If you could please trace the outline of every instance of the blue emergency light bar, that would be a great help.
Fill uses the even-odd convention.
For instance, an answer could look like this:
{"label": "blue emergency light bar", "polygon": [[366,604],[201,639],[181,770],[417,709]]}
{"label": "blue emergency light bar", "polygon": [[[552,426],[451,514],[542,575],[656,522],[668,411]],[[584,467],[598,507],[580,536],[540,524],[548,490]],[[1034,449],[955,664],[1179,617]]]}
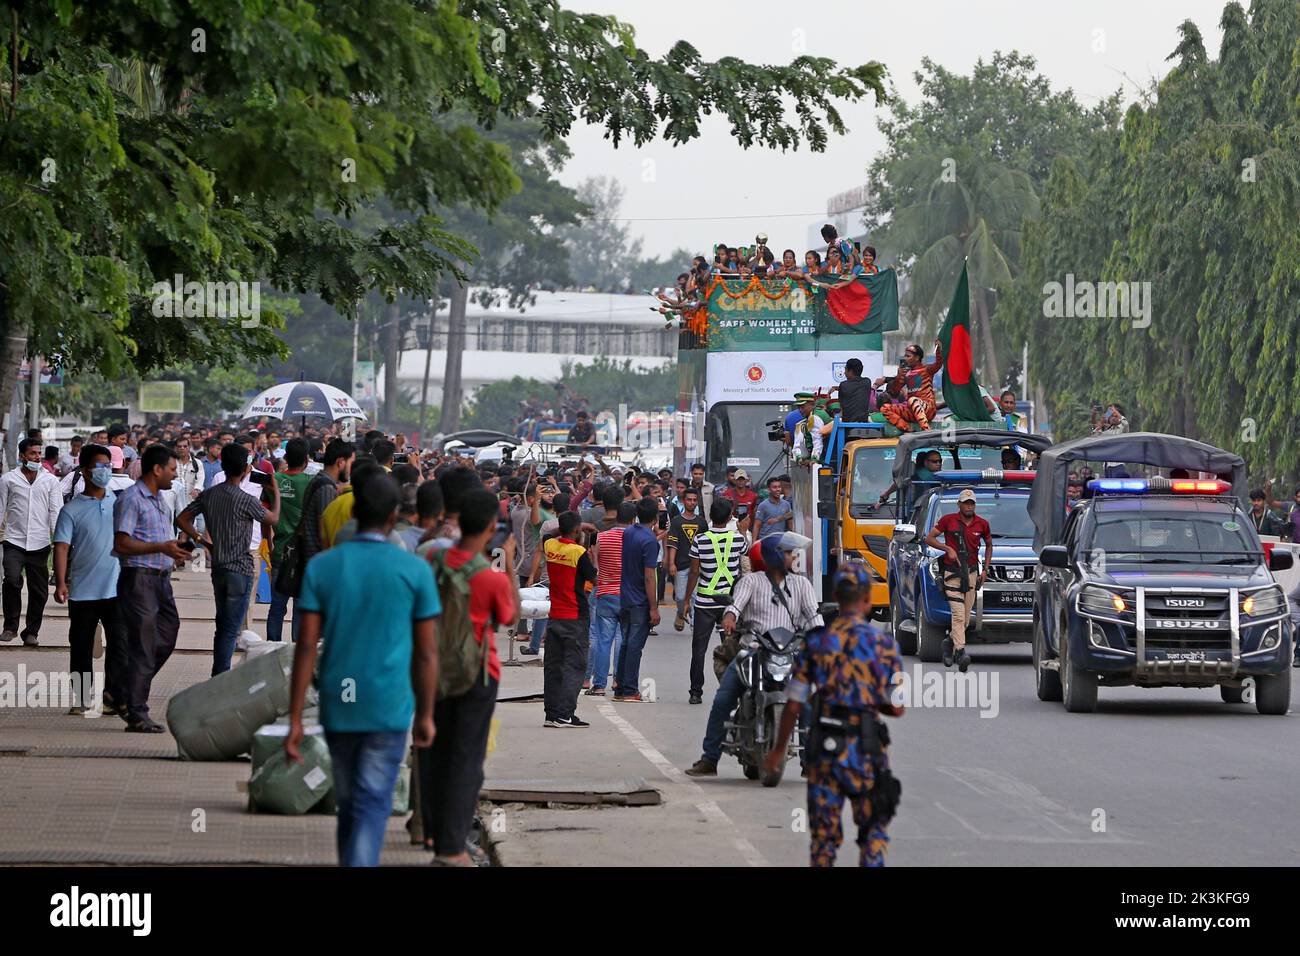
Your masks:
{"label": "blue emergency light bar", "polygon": [[934,481],[955,482],[968,481],[973,482],[995,480],[1011,482],[1032,482],[1036,476],[1036,472],[994,469],[971,469],[967,470],[944,470],[934,473]]}
{"label": "blue emergency light bar", "polygon": [[1163,478],[1145,479],[1121,478],[1091,479],[1086,486],[1096,494],[1114,494],[1118,493],[1141,494],[1150,492],[1163,493],[1216,495],[1228,494],[1232,486],[1227,482],[1215,479],[1176,479],[1172,480]]}

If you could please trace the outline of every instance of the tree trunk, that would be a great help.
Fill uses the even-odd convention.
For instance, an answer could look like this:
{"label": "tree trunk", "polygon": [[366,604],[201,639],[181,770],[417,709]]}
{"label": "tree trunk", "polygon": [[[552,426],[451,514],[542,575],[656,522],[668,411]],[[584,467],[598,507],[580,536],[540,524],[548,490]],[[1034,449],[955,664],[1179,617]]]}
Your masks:
{"label": "tree trunk", "polygon": [[439,430],[445,434],[459,429],[463,396],[462,379],[463,351],[465,347],[468,286],[456,281],[451,290],[444,385]]}
{"label": "tree trunk", "polygon": [[[5,289],[0,288],[0,332],[3,336],[2,354],[0,354],[0,416],[7,415],[13,404],[19,370],[27,350],[27,332],[13,317],[7,309]],[[23,421],[7,421],[6,448],[8,462],[15,460],[17,437],[23,429]]]}
{"label": "tree trunk", "polygon": [[977,317],[980,326],[979,333],[984,354],[985,386],[994,394],[1001,389],[1002,384],[991,326],[986,290],[978,287],[975,291],[975,301]]}
{"label": "tree trunk", "polygon": [[385,394],[383,406],[383,421],[391,427],[396,419],[396,405],[398,394],[398,374],[399,348],[402,337],[399,318],[401,313],[400,303],[396,301],[386,306],[381,338],[384,364],[384,380]]}

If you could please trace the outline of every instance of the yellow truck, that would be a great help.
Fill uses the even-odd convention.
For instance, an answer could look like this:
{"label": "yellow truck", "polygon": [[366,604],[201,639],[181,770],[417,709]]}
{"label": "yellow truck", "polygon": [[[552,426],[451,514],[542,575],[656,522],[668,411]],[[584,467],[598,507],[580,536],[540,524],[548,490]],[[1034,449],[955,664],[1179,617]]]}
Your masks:
{"label": "yellow truck", "polygon": [[844,423],[837,418],[825,443],[821,462],[791,468],[796,531],[812,539],[807,572],[822,603],[832,604],[831,581],[840,562],[851,561],[865,565],[872,577],[873,618],[887,621],[890,607],[886,573],[886,561],[896,519],[894,499],[882,506],[878,501],[891,484],[898,439],[884,437],[884,426],[866,423]]}

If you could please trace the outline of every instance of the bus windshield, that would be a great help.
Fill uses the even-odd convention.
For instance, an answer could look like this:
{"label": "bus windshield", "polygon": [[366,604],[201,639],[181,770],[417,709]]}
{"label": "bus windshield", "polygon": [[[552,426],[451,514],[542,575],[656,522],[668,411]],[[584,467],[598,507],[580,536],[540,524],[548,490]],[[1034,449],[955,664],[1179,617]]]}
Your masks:
{"label": "bus windshield", "polygon": [[778,403],[720,403],[708,410],[706,425],[707,456],[706,461],[706,479],[715,484],[725,481],[727,468],[733,464],[748,471],[753,487],[760,488],[765,479],[785,472],[779,462],[785,451],[784,444],[768,439],[768,422],[783,419],[786,414]]}

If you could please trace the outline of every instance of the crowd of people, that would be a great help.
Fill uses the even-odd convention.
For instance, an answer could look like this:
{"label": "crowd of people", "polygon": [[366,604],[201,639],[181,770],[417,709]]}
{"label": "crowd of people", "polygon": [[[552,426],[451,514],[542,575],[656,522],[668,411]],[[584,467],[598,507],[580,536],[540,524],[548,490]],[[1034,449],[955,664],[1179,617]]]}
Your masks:
{"label": "crowd of people", "polygon": [[[544,727],[584,727],[577,701],[584,694],[630,704],[642,701],[641,659],[648,638],[660,628],[659,605],[671,592],[675,630],[693,629],[690,702],[702,704],[705,660],[715,623],[723,625],[741,576],[762,565],[761,546],[796,549],[788,475],[774,476],[755,490],[745,469],[733,467],[717,488],[698,463],[681,476],[608,463],[594,455],[553,462],[475,461],[466,451],[430,452],[373,429],[350,443],[336,425],[298,429],[273,423],[251,429],[175,422],[147,427],[116,425],[72,441],[68,453],[49,456],[39,432],[20,444],[21,464],[0,480],[0,512],[4,517],[4,630],[0,639],[37,647],[53,564],[54,600],[68,605],[71,673],[92,674],[97,631],[103,635],[103,686],[82,685],[71,712],[117,715],[133,733],[164,733],[150,711],[153,683],[175,648],[181,625],[170,576],[201,556],[210,573],[215,608],[211,675],[229,670],[264,566],[271,590],[265,638],[280,642],[290,607],[296,648],[289,754],[298,756],[307,686],[314,679],[320,691],[320,720],[330,746],[340,816],[339,857],[346,864],[375,864],[407,733],[413,746],[419,799],[412,826],[443,865],[473,863],[467,848],[500,672],[495,629],[520,623],[520,587],[548,585],[548,617],[520,624],[521,655],[545,653]],[[457,669],[441,634],[471,635],[483,666],[448,693],[434,693]],[[26,625],[19,630],[24,583],[27,591]]]}
{"label": "crowd of people", "polygon": [[793,249],[784,249],[779,259],[769,246],[766,233],[758,233],[753,245],[738,247],[720,243],[715,247],[711,261],[704,255],[694,256],[689,271],[678,274],[672,290],[658,290],[653,293],[660,304],[650,308],[660,313],[670,322],[678,319],[684,328],[704,305],[709,290],[716,279],[799,280],[828,286],[878,272],[875,247],[839,236],[835,225],[825,224],[820,233],[826,244],[825,249],[809,249],[800,258]]}

